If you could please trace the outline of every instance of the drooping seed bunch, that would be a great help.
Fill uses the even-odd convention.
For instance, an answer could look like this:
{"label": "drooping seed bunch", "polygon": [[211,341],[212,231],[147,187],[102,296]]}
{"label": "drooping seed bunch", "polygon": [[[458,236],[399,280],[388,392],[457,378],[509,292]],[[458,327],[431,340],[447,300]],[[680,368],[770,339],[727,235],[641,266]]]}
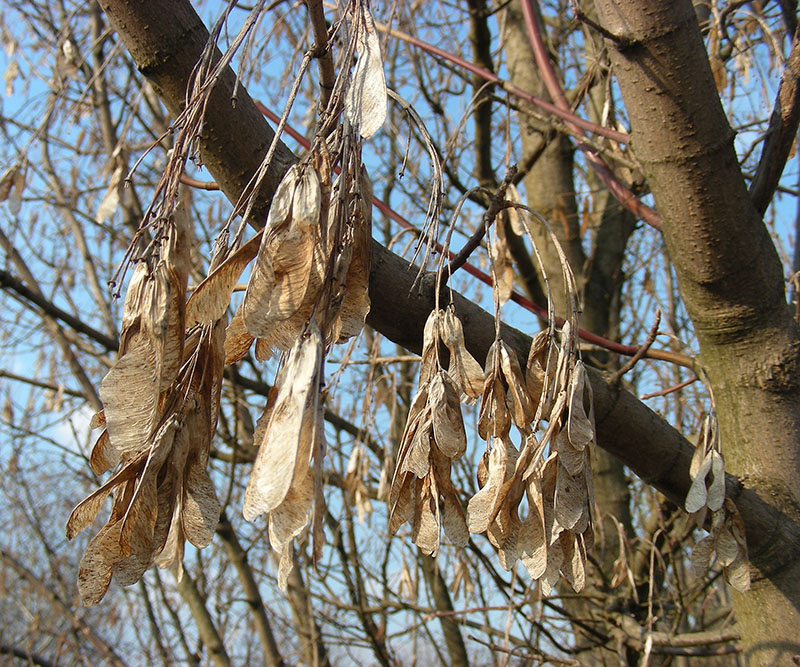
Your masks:
{"label": "drooping seed bunch", "polygon": [[743,522],[733,501],[726,497],[724,461],[720,452],[719,427],[713,409],[703,420],[689,472],[692,482],[685,503],[685,510],[691,514],[696,525],[701,527],[706,524],[707,513],[711,512],[709,535],[698,541],[691,554],[692,570],[699,578],[708,571],[713,556],[720,563],[723,575],[730,585],[743,593],[750,588],[750,567]]}
{"label": "drooping seed bunch", "polygon": [[163,223],[158,260],[138,262],[125,300],[119,357],[99,387],[104,409],[93,418],[93,426],[105,426],[92,451],[90,461],[95,474],[102,474],[118,464],[118,472],[74,509],[66,526],[69,539],[90,525],[112,491],[115,496],[109,520],[89,544],[79,567],[79,590],[84,604],[95,604],[104,596],[113,574],[122,585],[134,584],[155,561],[163,567],[174,566],[180,575],[185,539],[201,549],[210,543],[221,511],[207,467],[212,435],[216,427],[223,366],[224,323],[218,321],[186,327],[186,290],[188,271],[188,246],[183,215],[176,215]]}
{"label": "drooping seed bunch", "polygon": [[[291,568],[292,540],[314,519],[315,554],[322,546],[321,466],[325,448],[322,421],[323,360],[329,346],[348,339],[360,332],[369,309],[368,287],[372,197],[371,184],[361,161],[361,143],[382,125],[386,112],[386,92],[377,34],[365,1],[351,4],[349,60],[354,51],[360,55],[353,71],[343,67],[335,89],[344,94],[343,108],[326,109],[329,118],[344,117],[338,128],[318,137],[311,151],[285,174],[273,198],[264,230],[239,248],[227,246],[227,229],[217,245],[209,273],[187,301],[190,245],[186,220],[172,211],[185,152],[175,152],[159,189],[162,199],[149,209],[133,247],[137,264],[126,295],[118,359],[101,384],[100,394],[104,409],[93,419],[93,426],[106,426],[91,454],[91,464],[97,475],[120,465],[110,479],[74,509],[66,525],[69,539],[91,524],[106,499],[113,493],[113,508],[108,522],[90,542],[80,566],[79,587],[84,604],[96,604],[106,592],[113,575],[121,584],[133,584],[153,564],[175,566],[180,577],[185,539],[201,549],[211,541],[221,511],[207,468],[211,441],[216,430],[223,365],[240,360],[256,340],[256,357],[264,359],[277,350],[283,354],[274,400],[267,405],[254,435],[259,451],[245,496],[244,515],[250,520],[267,513],[271,543],[280,558],[278,583],[284,588]],[[235,284],[252,258],[256,257],[243,303],[229,325],[227,313]],[[191,145],[192,123],[181,131],[181,147]],[[342,174],[333,182],[333,166],[338,164]],[[183,120],[200,118],[203,114],[183,115]]]}

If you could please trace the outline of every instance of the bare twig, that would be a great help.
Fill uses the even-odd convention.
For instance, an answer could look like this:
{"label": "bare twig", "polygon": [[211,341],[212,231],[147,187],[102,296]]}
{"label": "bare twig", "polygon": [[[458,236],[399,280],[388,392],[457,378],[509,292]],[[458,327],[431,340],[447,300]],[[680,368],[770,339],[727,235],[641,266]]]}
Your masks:
{"label": "bare twig", "polygon": [[493,223],[500,211],[506,208],[505,194],[508,187],[512,182],[516,174],[516,166],[512,165],[507,171],[503,181],[498,188],[482,218],[481,223],[459,252],[448,265],[447,272],[448,277],[465,265],[470,255],[480,244],[488,229]]}
{"label": "bare twig", "polygon": [[311,55],[318,60],[320,76],[320,91],[321,95],[319,107],[324,110],[328,106],[334,86],[335,76],[331,49],[329,44],[327,27],[321,0],[306,0],[306,3],[315,40]]}
{"label": "bare twig", "polygon": [[[626,356],[633,356],[639,351],[639,346],[627,346],[582,329],[578,329],[578,334],[581,339],[613,352]],[[667,350],[647,350],[645,356],[693,369],[696,365],[696,361],[687,355]],[[421,236],[422,232],[377,197],[373,197],[373,205],[382,213],[405,229]],[[509,299],[527,310],[546,319],[548,316],[547,309],[535,303],[517,292],[512,292]],[[485,284],[492,287],[493,281],[490,276],[468,262],[462,266],[465,271]],[[283,129],[286,133],[301,144],[305,148],[310,148],[310,142],[287,123]],[[260,102],[254,102],[263,115],[274,122],[279,122],[279,117]],[[434,244],[436,251],[443,252],[441,244]],[[562,326],[563,320],[557,317],[556,322],[557,326]],[[455,257],[454,253],[447,251],[451,260]]]}
{"label": "bare twig", "polygon": [[640,400],[644,400],[660,396],[663,396],[668,394],[679,390],[693,383],[699,379],[696,376],[692,378],[667,388],[660,391],[651,393],[640,396]]}
{"label": "bare twig", "polygon": [[652,326],[645,342],[637,351],[627,363],[615,373],[612,383],[614,384],[620,381],[623,376],[632,369],[641,358],[645,356],[657,336],[659,326],[661,319],[661,311],[657,308],[656,313],[655,322]]}
{"label": "bare twig", "polygon": [[[522,0],[521,4],[532,49],[544,83],[557,106],[562,111],[570,109],[561,85],[550,62],[543,40],[538,15],[538,2],[534,0]],[[662,229],[660,216],[651,208],[639,200],[617,177],[594,150],[580,142],[578,146],[601,180],[620,203],[648,224],[658,230]],[[584,128],[565,118],[566,122],[583,135]]]}

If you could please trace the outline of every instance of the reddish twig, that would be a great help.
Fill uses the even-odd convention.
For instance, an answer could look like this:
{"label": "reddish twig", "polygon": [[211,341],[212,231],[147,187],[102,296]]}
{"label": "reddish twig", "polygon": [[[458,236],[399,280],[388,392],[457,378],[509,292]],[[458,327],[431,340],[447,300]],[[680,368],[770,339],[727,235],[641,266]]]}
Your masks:
{"label": "reddish twig", "polygon": [[[578,336],[587,342],[624,356],[635,356],[642,347],[625,345],[608,339],[583,329],[578,329]],[[689,356],[672,351],[646,349],[643,355],[648,358],[665,361],[689,368],[695,369],[695,361]],[[373,196],[373,205],[385,215],[405,229],[410,230],[419,237],[423,235],[421,231],[379,199]],[[548,319],[548,309],[534,303],[514,290],[510,296],[510,300],[540,317]],[[465,271],[489,287],[495,283],[489,275],[467,262],[462,266]],[[310,148],[310,142],[287,123],[284,127],[284,131],[306,149]],[[255,105],[263,115],[273,122],[278,122],[280,118],[260,102],[255,100]],[[556,326],[562,326],[564,322],[563,318],[555,317]],[[439,252],[444,252],[443,246],[435,242],[435,249]],[[455,258],[455,253],[447,250],[447,255],[450,260]]]}
{"label": "reddish twig", "polygon": [[[550,61],[542,36],[541,26],[538,17],[538,2],[534,0],[522,0],[521,4],[531,47],[543,81],[550,95],[559,109],[568,111],[570,107],[564,94],[563,89]],[[601,180],[618,201],[638,217],[657,230],[661,231],[661,220],[657,212],[642,202],[619,179],[608,167],[594,149],[579,141],[578,146]],[[584,129],[569,119],[565,119],[568,126],[581,136],[585,137]]]}
{"label": "reddish twig", "polygon": [[631,370],[636,364],[647,352],[654,342],[658,332],[658,327],[661,320],[661,310],[657,309],[654,323],[649,332],[645,342],[637,351],[629,361],[621,368],[615,374],[611,383],[612,385],[618,383],[624,375]]}
{"label": "reddish twig", "polygon": [[419,48],[431,54],[442,58],[484,79],[501,87],[507,92],[528,102],[551,114],[584,130],[605,137],[622,144],[628,143],[630,139],[629,134],[591,122],[576,115],[569,109],[565,110],[543,99],[536,97],[487,70],[431,44],[381,23],[375,22],[376,29]]}
{"label": "reddish twig", "polygon": [[640,400],[644,400],[656,397],[663,396],[668,394],[679,390],[693,383],[699,379],[696,376],[695,377],[660,391],[647,394],[640,396]]}

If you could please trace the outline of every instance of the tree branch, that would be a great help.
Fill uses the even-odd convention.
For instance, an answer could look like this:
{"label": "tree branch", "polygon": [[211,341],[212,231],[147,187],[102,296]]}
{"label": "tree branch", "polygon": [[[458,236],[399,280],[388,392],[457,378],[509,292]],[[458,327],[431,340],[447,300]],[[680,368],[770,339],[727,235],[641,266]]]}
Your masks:
{"label": "tree branch", "polygon": [[750,196],[756,210],[763,216],[772,199],[782,174],[800,123],[800,29],[796,29],[794,35],[790,52],[777,95],[756,173],[750,185]]}

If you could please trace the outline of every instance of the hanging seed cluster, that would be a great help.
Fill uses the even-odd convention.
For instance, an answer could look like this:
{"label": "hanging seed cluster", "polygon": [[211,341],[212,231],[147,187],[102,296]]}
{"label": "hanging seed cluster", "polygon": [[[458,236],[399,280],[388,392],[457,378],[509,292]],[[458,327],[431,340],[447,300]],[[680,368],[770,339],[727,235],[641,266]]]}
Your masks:
{"label": "hanging seed cluster", "polygon": [[[438,553],[442,528],[450,542],[458,546],[465,546],[468,540],[466,517],[450,478],[452,464],[466,452],[466,436],[460,405],[460,395],[475,399],[479,396],[482,372],[479,364],[466,349],[461,324],[452,308],[432,311],[425,325],[419,387],[413,399],[397,456],[397,462],[389,498],[390,516],[390,530],[394,532],[407,521],[411,524],[413,541],[424,553],[434,556]],[[447,347],[450,353],[451,374],[441,368],[440,347]]]}
{"label": "hanging seed cluster", "polygon": [[[187,300],[190,243],[186,218],[176,215],[147,216],[137,237],[140,256],[126,294],[118,359],[100,385],[103,410],[95,416],[92,427],[105,427],[91,454],[92,469],[99,475],[119,466],[110,479],[73,509],[65,529],[70,540],[93,522],[106,499],[113,494],[112,516],[87,547],[79,571],[79,589],[84,605],[94,605],[105,595],[112,577],[125,586],[137,582],[150,565],[174,566],[180,577],[185,540],[202,549],[211,542],[221,511],[207,468],[212,437],[216,430],[223,366],[241,359],[255,342],[257,357],[263,359],[277,351],[283,354],[274,394],[259,420],[254,437],[259,450],[246,491],[243,512],[248,521],[267,515],[271,545],[280,557],[278,583],[285,588],[292,561],[292,541],[312,520],[316,555],[322,545],[321,468],[325,447],[322,423],[323,358],[330,345],[345,341],[361,331],[369,308],[368,287],[372,197],[371,184],[361,161],[361,143],[382,125],[386,112],[386,91],[377,35],[365,2],[355,2],[351,9],[350,60],[354,49],[360,56],[352,74],[346,67],[336,86],[346,92],[343,124],[329,136],[319,138],[307,156],[286,173],[275,194],[264,230],[237,249],[218,243],[209,274]],[[256,258],[242,305],[229,324],[227,313],[235,285],[252,258]],[[180,169],[171,168],[172,179],[160,191],[176,192]],[[341,176],[332,183],[332,164],[340,164]],[[171,212],[173,205],[165,199],[160,208]],[[142,250],[148,231],[155,240]]]}
{"label": "hanging seed cluster", "polygon": [[[590,387],[568,322],[562,330],[559,342],[550,330],[535,337],[525,370],[514,352],[499,337],[489,350],[484,371],[465,348],[462,327],[452,307],[432,312],[426,325],[419,386],[413,401],[400,447],[390,498],[390,529],[395,532],[407,521],[411,526],[411,539],[426,553],[435,555],[439,548],[442,529],[449,542],[461,546],[468,541],[468,532],[485,534],[498,552],[501,565],[509,571],[521,560],[533,579],[540,580],[547,593],[562,573],[577,591],[583,587],[585,555],[593,541],[590,508],[592,490],[588,447],[595,439]],[[460,401],[480,399],[478,433],[488,443],[477,469],[479,489],[463,511],[450,479],[451,463],[463,455],[466,445]],[[450,354],[449,371],[442,370],[439,360],[439,346],[447,347]],[[511,430],[519,432],[520,449],[512,443]],[[523,498],[527,499],[528,513],[519,513]],[[538,433],[544,420],[548,426]]]}
{"label": "hanging seed cluster", "polygon": [[[315,561],[323,545],[324,359],[330,347],[360,333],[368,313],[372,188],[361,158],[361,143],[377,131],[385,120],[387,95],[378,38],[365,0],[349,5],[350,38],[331,99],[334,110],[323,113],[322,130],[307,155],[287,171],[275,192],[264,229],[241,246],[228,248],[225,234],[218,243],[208,274],[187,300],[190,246],[188,220],[172,205],[182,167],[171,161],[160,188],[162,208],[151,206],[133,248],[139,253],[125,299],[118,358],[99,387],[103,407],[91,424],[103,429],[90,455],[91,468],[98,476],[117,468],[109,479],[74,508],[65,527],[69,540],[92,524],[105,501],[113,495],[110,518],[89,543],[80,565],[78,590],[85,605],[97,604],[104,596],[113,576],[122,586],[136,583],[150,566],[173,567],[180,578],[186,540],[199,549],[211,543],[221,510],[207,467],[218,416],[223,367],[241,360],[254,344],[257,360],[281,354],[275,387],[254,431],[258,452],[245,493],[243,515],[250,522],[266,516],[271,546],[279,557],[278,584],[285,590],[293,563],[293,541],[311,525]],[[552,326],[535,337],[525,364],[501,338],[499,324],[483,368],[466,349],[462,324],[452,306],[434,308],[425,325],[419,384],[403,434],[388,495],[391,531],[409,524],[411,540],[425,553],[436,556],[444,538],[455,546],[466,546],[470,533],[485,534],[508,571],[521,562],[547,595],[562,574],[577,592],[584,586],[586,552],[592,544],[590,447],[595,439],[591,388],[577,346],[577,288],[555,236],[570,310],[559,333]],[[711,535],[697,544],[692,566],[703,569],[715,552],[731,584],[744,588],[749,582],[744,532],[733,503],[724,500],[724,471],[715,429],[708,422],[693,460],[688,512],[714,511]],[[477,468],[478,492],[464,505],[451,479],[452,468],[468,448],[461,402],[480,403],[477,431],[487,444]],[[372,509],[363,483],[368,459],[357,444],[345,475],[347,498],[364,514]],[[498,324],[500,303],[507,299],[513,279],[504,237],[490,244]],[[242,304],[228,323],[232,292],[245,269],[255,259]],[[529,233],[529,223],[514,209],[512,218]],[[201,103],[190,115],[199,124]]]}
{"label": "hanging seed cluster", "polygon": [[724,461],[720,452],[719,427],[713,410],[703,421],[689,471],[692,481],[685,503],[685,510],[693,515],[696,525],[702,527],[706,522],[707,513],[711,512],[711,524],[708,536],[699,540],[692,551],[691,560],[693,573],[700,578],[706,574],[714,556],[722,569],[723,575],[730,585],[743,593],[750,588],[750,567],[743,523],[734,502],[725,497],[725,474]]}
{"label": "hanging seed cluster", "polygon": [[78,583],[84,605],[96,604],[104,595],[113,575],[122,586],[135,583],[154,562],[163,567],[174,566],[180,575],[185,540],[202,549],[211,542],[221,511],[207,468],[211,439],[216,427],[223,366],[224,323],[220,320],[186,326],[186,292],[189,264],[186,219],[178,214],[161,225],[157,260],[137,263],[125,301],[118,359],[99,386],[104,409],[93,418],[92,426],[104,428],[91,453],[90,464],[98,476],[118,465],[118,472],[74,509],[65,529],[70,539],[92,523],[107,497],[114,495],[110,519],[89,544],[80,564]]}

